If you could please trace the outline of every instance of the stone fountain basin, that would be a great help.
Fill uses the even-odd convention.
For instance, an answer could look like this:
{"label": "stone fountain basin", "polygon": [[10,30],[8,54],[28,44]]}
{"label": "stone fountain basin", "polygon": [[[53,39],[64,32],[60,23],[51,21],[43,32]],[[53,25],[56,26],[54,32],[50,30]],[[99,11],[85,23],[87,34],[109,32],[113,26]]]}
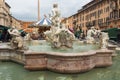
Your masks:
{"label": "stone fountain basin", "polygon": [[112,50],[107,50],[110,49],[111,46],[110,45],[108,49],[102,49],[89,51],[76,53],[72,53],[68,52],[70,53],[56,52],[52,52],[46,51],[46,52],[30,50],[24,51],[26,50],[15,50],[5,44],[5,45],[3,44],[1,45],[0,46],[0,60],[11,61],[13,61],[24,65],[25,68],[29,70],[48,70],[57,72],[62,73],[78,73],[85,72],[97,67],[107,67],[111,65],[112,65],[112,55],[114,52],[113,47]]}
{"label": "stone fountain basin", "polygon": [[90,70],[96,67],[107,67],[111,65],[112,65],[112,53],[114,53],[114,51],[105,49],[101,49],[99,50],[89,51],[85,52],[68,54],[57,52],[40,52],[28,51],[24,52],[25,56],[25,68],[29,70],[47,70],[63,73],[76,73],[85,72]]}

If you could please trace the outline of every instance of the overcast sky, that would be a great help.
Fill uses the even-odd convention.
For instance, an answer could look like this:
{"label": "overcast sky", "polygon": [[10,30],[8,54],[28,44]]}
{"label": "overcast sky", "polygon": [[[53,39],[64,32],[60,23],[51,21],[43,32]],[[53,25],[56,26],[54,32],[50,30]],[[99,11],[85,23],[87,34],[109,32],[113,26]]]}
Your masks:
{"label": "overcast sky", "polygon": [[[61,12],[61,16],[63,17],[67,17],[72,15],[73,14],[77,12],[77,10],[81,9],[82,6],[91,1],[92,0],[40,0],[40,13],[41,17],[43,17],[45,13],[47,16],[50,12],[51,14],[52,5],[55,3],[57,3]],[[19,19],[27,21],[32,21],[37,20],[37,4],[38,0],[6,0],[6,1],[11,7],[11,14],[18,19]]]}

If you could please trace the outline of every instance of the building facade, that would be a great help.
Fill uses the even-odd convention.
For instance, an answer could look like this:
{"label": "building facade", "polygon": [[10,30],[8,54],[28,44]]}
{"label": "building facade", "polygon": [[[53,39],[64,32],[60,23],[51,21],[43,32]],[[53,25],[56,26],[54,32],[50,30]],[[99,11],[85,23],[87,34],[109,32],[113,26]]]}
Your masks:
{"label": "building facade", "polygon": [[12,16],[11,17],[11,23],[10,27],[13,27],[19,30],[22,29],[22,25],[21,21],[17,19]]}
{"label": "building facade", "polygon": [[75,28],[79,28],[81,29],[86,33],[89,28],[93,26],[97,29],[106,29],[115,27],[119,27],[120,29],[120,0],[92,0],[92,1],[83,6],[82,9],[78,10],[79,11],[75,14],[71,16],[66,19],[67,20],[66,22],[68,21],[69,22],[65,24],[68,24],[68,26],[73,26]]}
{"label": "building facade", "polygon": [[30,25],[34,23],[35,22],[31,22],[21,21],[22,27],[23,30],[27,32],[33,32],[33,28],[29,28]]}
{"label": "building facade", "polygon": [[4,1],[6,0],[0,0],[0,25],[6,26],[9,27],[14,27],[18,29],[21,29],[21,22],[10,14],[10,9],[11,7]]}
{"label": "building facade", "polygon": [[0,25],[9,26],[11,25],[11,21],[10,12],[10,6],[4,1],[6,0],[0,0]]}

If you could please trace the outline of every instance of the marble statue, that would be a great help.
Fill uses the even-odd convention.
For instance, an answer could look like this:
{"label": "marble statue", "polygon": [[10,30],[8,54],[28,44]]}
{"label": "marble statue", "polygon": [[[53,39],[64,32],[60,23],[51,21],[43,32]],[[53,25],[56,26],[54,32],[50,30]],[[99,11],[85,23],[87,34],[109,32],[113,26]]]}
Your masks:
{"label": "marble statue", "polygon": [[53,24],[53,26],[58,27],[59,27],[60,23],[60,12],[58,8],[58,5],[56,4],[53,5],[52,14],[52,19],[51,17]]}
{"label": "marble statue", "polygon": [[60,47],[64,46],[68,48],[72,48],[73,42],[73,41],[75,38],[73,33],[69,31],[68,27],[67,29],[65,25],[61,24],[60,15],[60,13],[58,9],[58,5],[56,4],[54,4],[53,7],[52,11],[52,15],[50,19],[51,19],[52,23],[51,30],[49,31],[44,32],[44,33],[46,36],[46,40],[50,42],[52,45],[52,47],[57,48],[62,48]]}
{"label": "marble statue", "polygon": [[53,47],[60,48],[62,46],[64,46],[68,48],[72,48],[73,42],[73,41],[75,38],[73,34],[74,33],[71,33],[67,28],[66,30],[63,26],[62,28],[58,29],[54,35],[53,42]]}
{"label": "marble statue", "polygon": [[93,27],[90,27],[92,28],[88,30],[87,34],[87,38],[85,39],[87,39],[87,43],[95,43],[95,38],[97,34],[97,30]]}
{"label": "marble statue", "polygon": [[58,29],[60,28],[60,22],[61,24],[60,16],[60,12],[58,8],[58,5],[57,4],[53,4],[53,6],[51,18],[52,24],[51,29],[53,33]]}
{"label": "marble statue", "polygon": [[101,32],[101,40],[100,44],[101,42],[101,47],[102,49],[106,49],[108,45],[108,42],[109,38],[108,33],[104,32]]}
{"label": "marble statue", "polygon": [[90,31],[89,29],[87,33],[87,37],[86,40],[87,38],[87,43],[98,43],[96,42],[100,43],[100,47],[103,48],[107,48],[108,44],[108,42],[109,38],[108,33],[104,32],[99,31],[101,30],[97,30],[93,27],[91,27]]}
{"label": "marble statue", "polygon": [[24,38],[24,40],[28,41],[32,40],[32,39],[29,33],[28,32]]}
{"label": "marble statue", "polygon": [[24,43],[22,36],[21,38],[20,33],[17,29],[13,28],[12,29],[8,29],[9,34],[13,37],[12,38],[10,42],[11,42],[11,47],[14,49],[23,49],[24,47],[23,43],[24,45],[23,41]]}

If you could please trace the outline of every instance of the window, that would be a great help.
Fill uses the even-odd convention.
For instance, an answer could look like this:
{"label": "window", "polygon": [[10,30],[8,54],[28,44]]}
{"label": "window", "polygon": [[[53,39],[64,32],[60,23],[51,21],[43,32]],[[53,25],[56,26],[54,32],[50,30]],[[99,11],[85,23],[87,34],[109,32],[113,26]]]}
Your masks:
{"label": "window", "polygon": [[100,8],[100,4],[99,3],[98,8]]}
{"label": "window", "polygon": [[97,25],[96,24],[96,20],[93,21],[93,26]]}
{"label": "window", "polygon": [[106,9],[106,12],[109,12],[109,5]]}
{"label": "window", "polygon": [[83,26],[84,28],[84,24],[83,22]]}
{"label": "window", "polygon": [[83,27],[81,25],[80,23],[80,27]]}
{"label": "window", "polygon": [[81,18],[81,14],[80,17],[80,22],[82,19]]}
{"label": "window", "polygon": [[82,19],[84,22],[84,15]]}
{"label": "window", "polygon": [[101,9],[101,14],[103,14],[103,9]]}
{"label": "window", "polygon": [[106,18],[104,18],[104,22],[106,22]]}
{"label": "window", "polygon": [[106,8],[104,8],[104,14],[106,12]]}
{"label": "window", "polygon": [[109,23],[109,17],[106,17],[106,24],[108,27]]}
{"label": "window", "polygon": [[110,21],[109,20],[109,17],[106,17],[106,22]]}
{"label": "window", "polygon": [[94,15],[96,19],[96,11],[94,14]]}
{"label": "window", "polygon": [[99,24],[103,23],[103,19],[98,19],[98,24]]}
{"label": "window", "polygon": [[115,11],[111,13],[111,17],[115,19],[119,18],[118,17],[118,11]]}
{"label": "window", "polygon": [[86,20],[90,19],[89,18],[88,16],[90,15],[86,15]]}
{"label": "window", "polygon": [[119,10],[119,19],[120,17],[120,8]]}
{"label": "window", "polygon": [[98,17],[100,17],[100,10],[98,10]]}

